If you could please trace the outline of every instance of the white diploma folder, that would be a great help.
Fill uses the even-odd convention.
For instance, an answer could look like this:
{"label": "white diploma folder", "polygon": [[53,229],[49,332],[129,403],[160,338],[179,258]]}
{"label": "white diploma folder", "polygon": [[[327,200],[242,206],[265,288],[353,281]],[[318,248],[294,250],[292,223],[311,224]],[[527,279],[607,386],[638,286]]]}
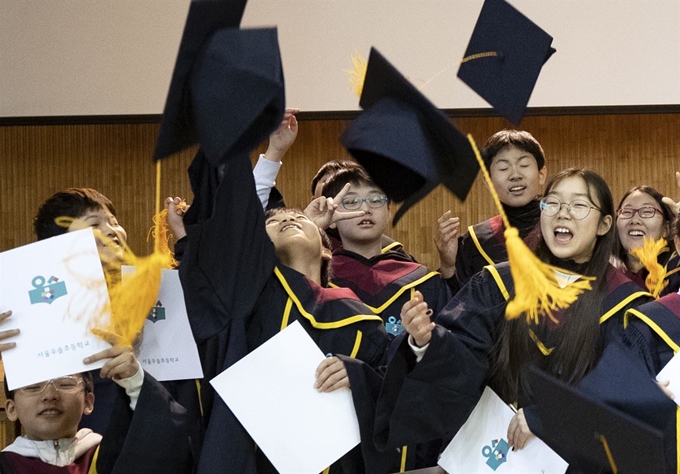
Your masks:
{"label": "white diploma folder", "polygon": [[[144,370],[150,374],[159,381],[165,381],[203,378],[203,374],[197,347],[188,319],[183,292],[177,270],[163,270],[160,288],[156,304],[144,323],[143,330],[143,337],[138,358]],[[123,266],[123,277],[133,271],[135,267]]]}
{"label": "white diploma folder", "polygon": [[328,393],[319,393],[314,387],[316,369],[325,356],[297,321],[210,381],[212,385],[274,466],[282,474],[318,474],[358,444],[360,439],[358,422],[349,389],[342,389]]}
{"label": "white diploma folder", "polygon": [[86,357],[112,346],[91,334],[88,324],[93,317],[106,318],[102,311],[108,303],[108,292],[93,232],[88,228],[43,240],[0,253],[0,312],[12,310],[12,316],[0,326],[0,330],[19,328],[21,333],[11,340],[17,343],[15,348],[3,351],[2,356],[9,390],[57,377],[96,369],[103,366],[106,360],[86,365],[81,361]]}
{"label": "white diploma folder", "polygon": [[569,465],[543,442],[537,438],[532,438],[522,450],[511,451],[507,443],[507,432],[508,426],[515,412],[498,397],[490,388],[486,387],[480,400],[468,419],[442,454],[438,464],[450,474],[488,474],[492,473],[505,474],[564,474]]}
{"label": "white diploma folder", "polygon": [[673,400],[676,404],[680,405],[680,358],[677,353],[661,370],[656,377],[656,381],[670,381],[668,388],[675,396]]}

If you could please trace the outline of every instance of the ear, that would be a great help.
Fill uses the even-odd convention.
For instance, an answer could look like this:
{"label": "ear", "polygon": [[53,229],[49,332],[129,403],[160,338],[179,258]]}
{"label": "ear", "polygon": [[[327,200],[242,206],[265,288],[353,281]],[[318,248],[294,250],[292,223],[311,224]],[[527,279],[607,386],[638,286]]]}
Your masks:
{"label": "ear", "polygon": [[12,399],[7,399],[5,405],[5,410],[7,417],[10,421],[14,422],[18,420],[18,414],[17,414],[15,401]]}
{"label": "ear", "polygon": [[83,412],[83,415],[89,415],[93,412],[94,406],[94,401],[95,397],[93,392],[88,392],[85,396]]}
{"label": "ear", "polygon": [[600,219],[598,226],[597,235],[600,236],[605,235],[610,229],[612,225],[613,219],[611,215],[607,215]]}
{"label": "ear", "polygon": [[542,188],[545,184],[545,183],[547,176],[547,167],[544,165],[539,171],[539,183],[541,187]]}
{"label": "ear", "polygon": [[322,247],[321,258],[324,261],[328,261],[332,259],[332,251],[329,249],[324,247],[323,249]]}
{"label": "ear", "polygon": [[676,252],[680,253],[680,237],[678,236],[674,236],[673,239],[674,244]]}

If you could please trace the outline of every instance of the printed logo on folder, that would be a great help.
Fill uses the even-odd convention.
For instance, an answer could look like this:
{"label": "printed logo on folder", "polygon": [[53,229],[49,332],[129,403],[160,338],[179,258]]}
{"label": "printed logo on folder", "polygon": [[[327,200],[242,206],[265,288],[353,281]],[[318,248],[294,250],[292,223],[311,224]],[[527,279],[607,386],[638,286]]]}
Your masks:
{"label": "printed logo on folder", "polygon": [[160,299],[156,304],[151,310],[147,318],[149,320],[154,324],[158,321],[166,319],[166,309],[162,305]]}
{"label": "printed logo on folder", "polygon": [[52,275],[46,284],[44,276],[35,276],[32,281],[32,286],[35,288],[28,292],[31,305],[41,303],[45,303],[50,304],[60,297],[67,295],[67,291],[65,282]]}
{"label": "printed logo on folder", "polygon": [[482,450],[482,455],[488,458],[486,464],[495,472],[501,465],[507,461],[507,455],[509,448],[507,441],[501,438],[499,439],[492,440],[491,445],[484,446]]}

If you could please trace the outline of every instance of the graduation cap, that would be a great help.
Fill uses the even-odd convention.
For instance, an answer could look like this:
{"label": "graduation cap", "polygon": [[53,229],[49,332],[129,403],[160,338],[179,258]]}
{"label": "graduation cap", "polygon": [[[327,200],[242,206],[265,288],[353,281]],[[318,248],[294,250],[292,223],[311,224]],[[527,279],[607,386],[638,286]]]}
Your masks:
{"label": "graduation cap", "polygon": [[457,75],[462,80],[490,104],[500,114],[516,125],[520,123],[534,87],[543,65],[556,50],[550,46],[553,38],[511,5],[504,0],[485,0]]}
{"label": "graduation cap", "polygon": [[[601,370],[596,374],[591,371],[589,387],[574,388],[533,367],[528,371],[529,383],[540,414],[540,428],[535,434],[571,464],[585,467],[604,469],[624,473],[650,472],[665,473],[664,440],[663,434],[665,427],[658,422],[665,416],[664,425],[674,418],[675,404],[665,396],[648,375],[644,375],[635,366],[619,358],[620,350],[614,349],[617,354],[600,363]],[[636,411],[636,406],[651,414],[655,408],[659,412],[644,421],[634,415]],[[607,368],[619,375],[618,381],[605,375]],[[623,405],[610,398],[617,398],[628,401]],[[619,387],[622,383],[626,386],[622,391]]]}
{"label": "graduation cap", "polygon": [[155,152],[154,159],[161,159],[199,142],[205,154],[214,166],[226,156],[251,151],[279,125],[285,108],[283,77],[276,29],[238,29],[245,6],[245,0],[193,0],[190,7],[167,99]]}
{"label": "graduation cap", "polygon": [[341,136],[341,143],[366,170],[392,201],[403,203],[393,219],[394,225],[404,213],[441,183],[460,199],[464,201],[480,169],[468,139],[457,130],[443,113],[438,109],[386,60],[376,49],[372,48],[370,54],[360,102],[360,106],[365,109],[348,127]]}

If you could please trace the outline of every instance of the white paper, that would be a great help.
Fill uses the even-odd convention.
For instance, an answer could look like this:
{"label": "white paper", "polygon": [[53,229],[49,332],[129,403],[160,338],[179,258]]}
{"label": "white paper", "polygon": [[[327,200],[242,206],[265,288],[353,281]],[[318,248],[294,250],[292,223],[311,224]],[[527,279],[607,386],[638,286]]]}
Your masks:
{"label": "white paper", "polygon": [[10,390],[30,384],[65,375],[96,369],[104,365],[105,360],[86,365],[81,362],[84,358],[112,346],[92,335],[88,328],[88,321],[92,316],[102,314],[102,310],[108,302],[108,293],[101,264],[92,230],[88,228],[80,231],[71,232],[0,253],[0,311],[12,310],[12,316],[1,326],[0,330],[19,328],[20,334],[11,340],[16,342],[17,346],[1,353]]}
{"label": "white paper", "polygon": [[680,406],[680,358],[677,353],[661,370],[656,377],[656,381],[670,381],[668,388],[675,396],[673,401]]}
{"label": "white paper", "polygon": [[532,438],[522,450],[512,451],[507,446],[507,429],[515,411],[505,403],[487,386],[480,400],[468,419],[442,454],[438,464],[450,474],[489,474],[495,472],[501,474],[563,474],[568,467],[567,463],[538,438]]}
{"label": "white paper", "polygon": [[[165,381],[203,378],[203,374],[198,351],[188,319],[183,293],[177,270],[163,270],[161,283],[157,301],[157,305],[144,323],[143,330],[143,337],[138,359],[142,365],[143,369],[159,381]],[[135,267],[123,266],[123,277],[133,271]]]}
{"label": "white paper", "polygon": [[360,439],[358,422],[349,388],[327,393],[319,393],[314,387],[316,369],[325,356],[297,321],[296,321],[211,381],[212,385],[276,468],[281,474],[317,474],[330,465],[359,443]]}

